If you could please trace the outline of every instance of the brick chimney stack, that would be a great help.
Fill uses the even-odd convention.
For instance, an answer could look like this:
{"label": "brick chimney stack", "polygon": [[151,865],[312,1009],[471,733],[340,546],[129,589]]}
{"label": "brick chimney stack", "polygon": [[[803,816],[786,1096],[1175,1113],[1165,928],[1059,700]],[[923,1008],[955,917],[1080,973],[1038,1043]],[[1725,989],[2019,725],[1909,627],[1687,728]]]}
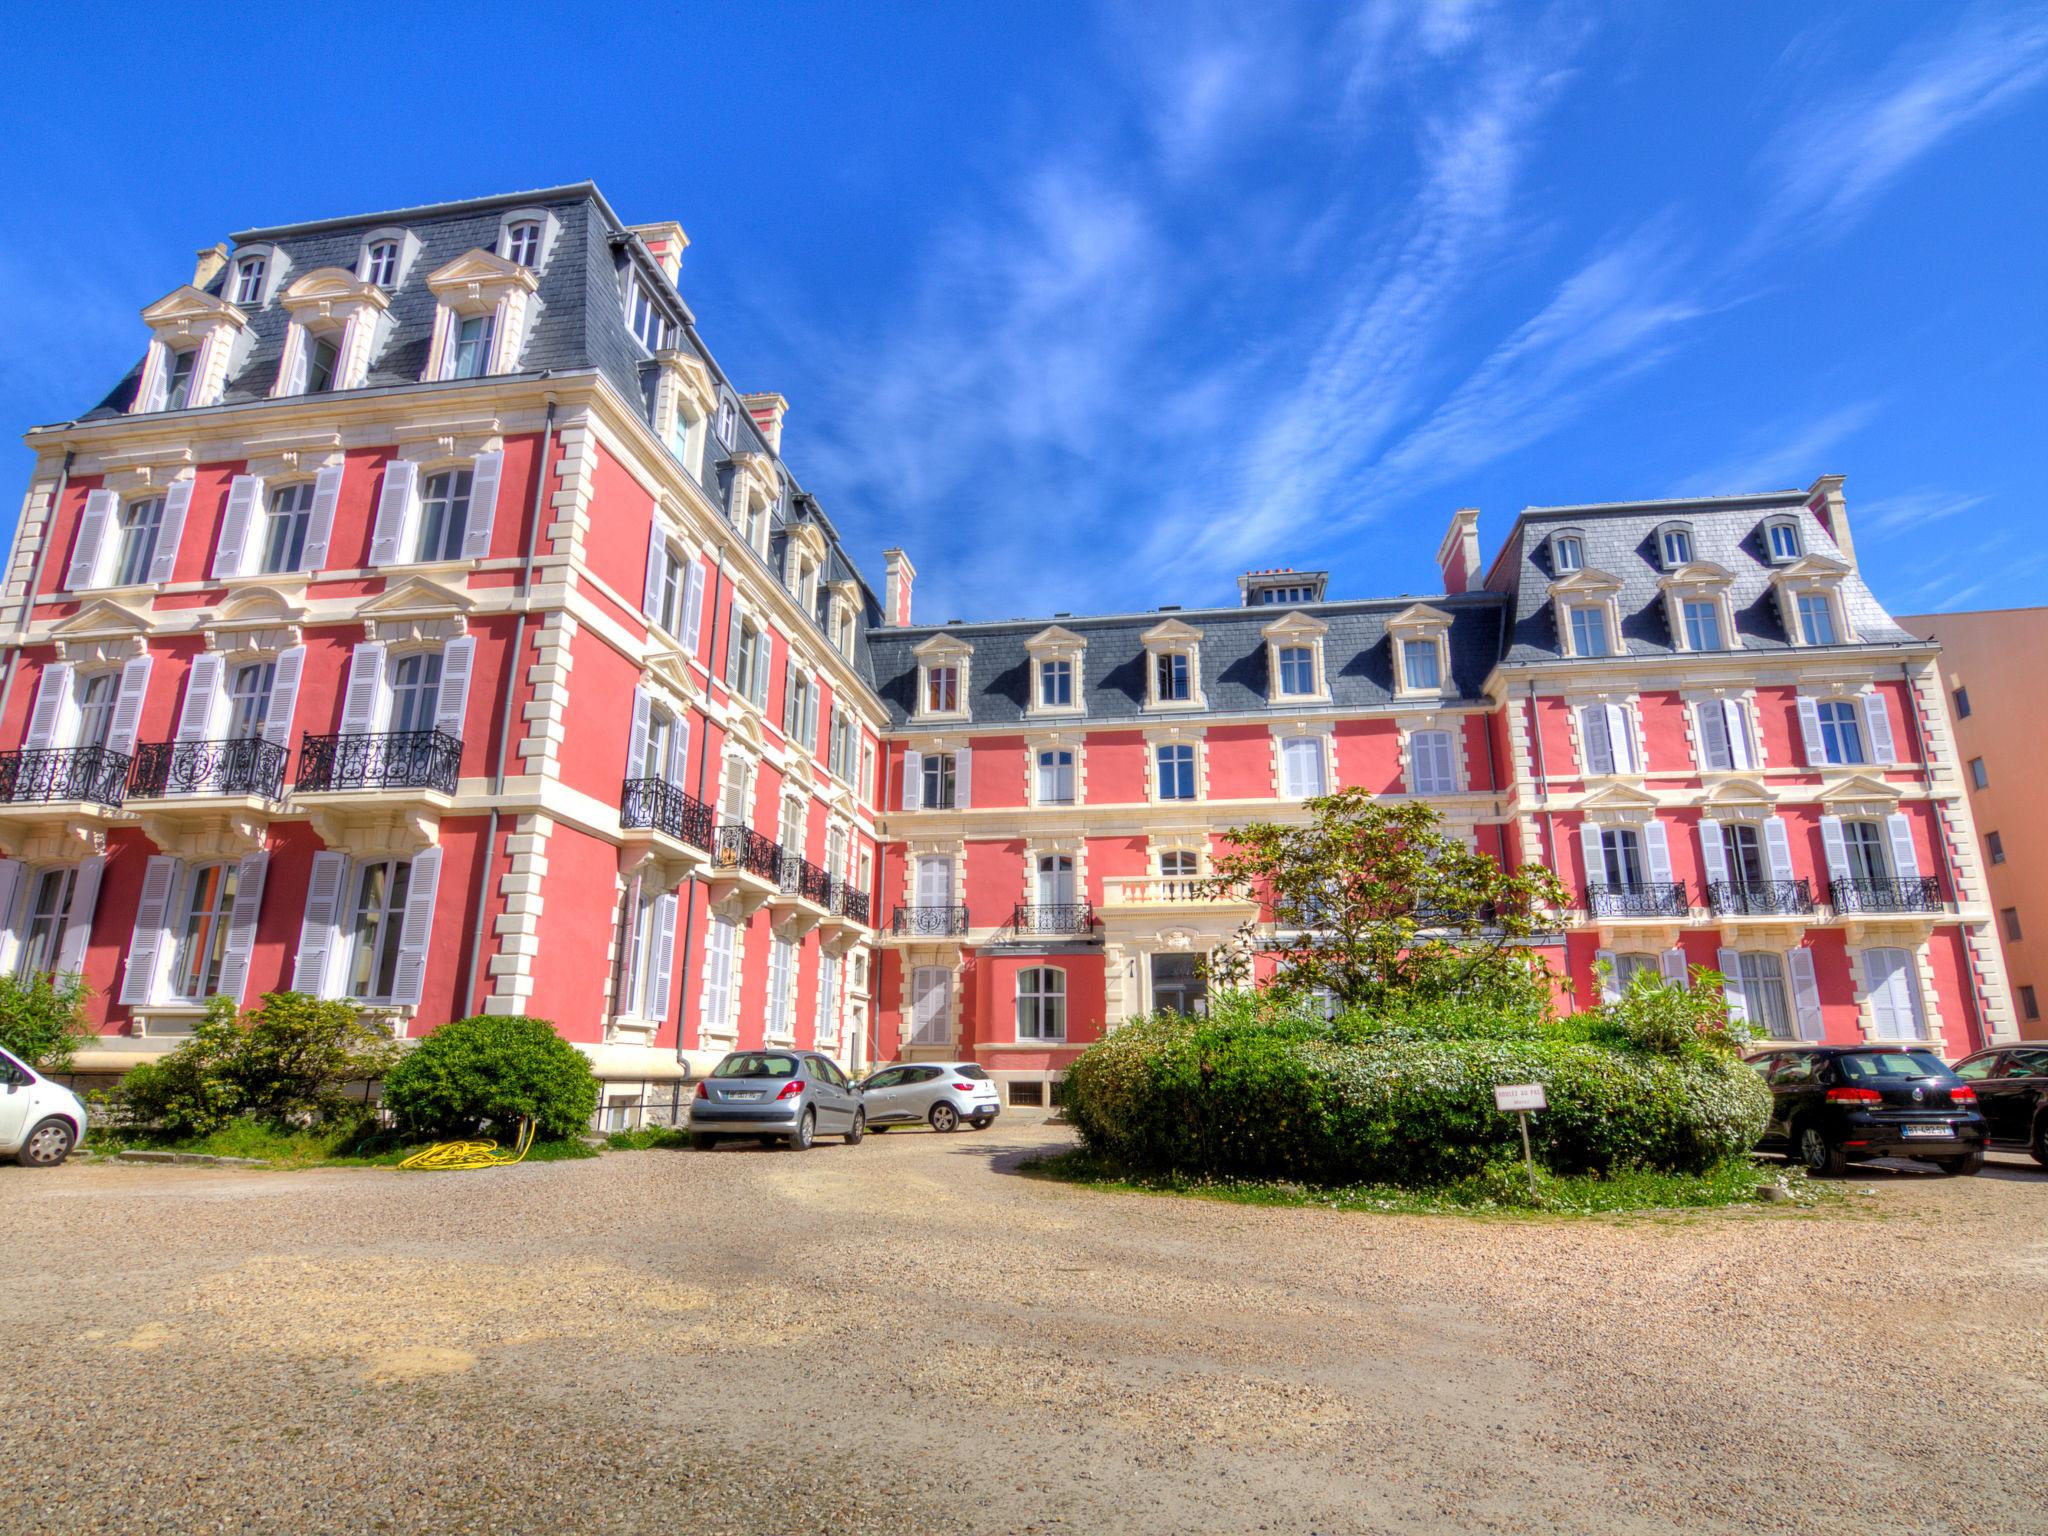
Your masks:
{"label": "brick chimney stack", "polygon": [[1857,564],[1843,489],[1845,476],[1836,474],[1820,476],[1808,490],[1807,505],[1834,539],[1845,561],[1853,567]]}
{"label": "brick chimney stack", "polygon": [[1480,548],[1478,532],[1479,511],[1475,508],[1461,508],[1454,513],[1450,526],[1439,548],[1438,557],[1446,594],[1466,592],[1476,586],[1481,578]]}
{"label": "brick chimney stack", "polygon": [[788,407],[786,398],[772,391],[741,395],[741,403],[758,427],[771,450],[779,454],[784,420]]}
{"label": "brick chimney stack", "polygon": [[906,627],[912,622],[912,585],[916,571],[907,554],[900,547],[885,550],[884,614],[883,621],[886,627]]}
{"label": "brick chimney stack", "polygon": [[203,292],[215,276],[219,274],[228,263],[230,253],[223,243],[196,252],[194,275],[191,286]]}
{"label": "brick chimney stack", "polygon": [[672,284],[678,281],[682,255],[689,243],[688,238],[680,225],[672,220],[629,226],[630,232],[639,236]]}

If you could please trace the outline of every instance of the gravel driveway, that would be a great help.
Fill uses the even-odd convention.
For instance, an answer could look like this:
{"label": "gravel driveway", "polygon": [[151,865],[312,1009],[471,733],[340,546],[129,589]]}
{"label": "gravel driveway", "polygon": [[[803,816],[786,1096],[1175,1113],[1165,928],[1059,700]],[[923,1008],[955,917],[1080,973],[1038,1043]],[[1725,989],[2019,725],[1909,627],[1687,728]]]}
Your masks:
{"label": "gravel driveway", "polygon": [[0,1399],[7,1531],[862,1532],[1841,1531],[2048,1531],[2048,1177],[2007,1158],[1976,1180],[1868,1172],[1847,1212],[1549,1224],[1340,1214],[1096,1193],[1016,1176],[1019,1156],[1066,1143],[1063,1129],[1012,1119],[983,1134],[898,1133],[801,1155],[733,1147],[435,1176],[376,1170],[289,1173],[93,1166],[0,1174]]}

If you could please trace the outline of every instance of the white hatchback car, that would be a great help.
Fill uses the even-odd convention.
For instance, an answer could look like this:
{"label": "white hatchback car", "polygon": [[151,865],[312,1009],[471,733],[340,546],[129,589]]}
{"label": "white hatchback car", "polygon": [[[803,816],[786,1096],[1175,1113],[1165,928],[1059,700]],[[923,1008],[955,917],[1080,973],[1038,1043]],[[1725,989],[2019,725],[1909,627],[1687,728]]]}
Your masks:
{"label": "white hatchback car", "polygon": [[51,1167],[62,1163],[86,1132],[87,1116],[83,1102],[73,1091],[49,1080],[5,1050],[0,1050],[0,1157],[11,1156],[24,1167]]}
{"label": "white hatchback car", "polygon": [[921,1063],[886,1067],[865,1080],[863,1086],[868,1130],[880,1132],[896,1126],[924,1123],[939,1132],[953,1132],[964,1121],[979,1131],[995,1121],[1001,1110],[998,1088],[985,1069],[974,1063]]}

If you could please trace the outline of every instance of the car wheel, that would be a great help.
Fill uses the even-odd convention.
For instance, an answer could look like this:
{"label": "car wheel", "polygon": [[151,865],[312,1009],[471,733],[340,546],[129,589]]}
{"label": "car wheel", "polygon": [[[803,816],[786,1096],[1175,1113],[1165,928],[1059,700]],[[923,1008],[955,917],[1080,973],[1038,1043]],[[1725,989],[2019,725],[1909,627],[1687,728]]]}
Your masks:
{"label": "car wheel", "polygon": [[53,1117],[40,1122],[33,1128],[15,1155],[17,1162],[24,1167],[54,1167],[65,1161],[75,1141],[75,1131],[67,1121]]}
{"label": "car wheel", "polygon": [[692,1132],[690,1138],[691,1145],[694,1150],[707,1151],[714,1149],[718,1141],[718,1137],[710,1133]]}
{"label": "car wheel", "polygon": [[1946,1160],[1941,1161],[1938,1165],[1941,1174],[1948,1177],[1977,1175],[1984,1166],[1984,1154],[1980,1151],[1963,1158]]}
{"label": "car wheel", "polygon": [[1806,1125],[1799,1134],[1798,1147],[1800,1159],[1811,1173],[1817,1176],[1838,1177],[1845,1173],[1848,1165],[1847,1158],[1842,1149],[1830,1143],[1817,1125]]}
{"label": "car wheel", "polygon": [[958,1112],[951,1104],[942,1102],[933,1106],[928,1117],[931,1128],[936,1132],[949,1133],[957,1129],[960,1119]]}
{"label": "car wheel", "polygon": [[844,1138],[846,1145],[856,1145],[862,1140],[866,1130],[866,1121],[864,1111],[857,1111],[850,1128]]}
{"label": "car wheel", "polygon": [[785,1143],[790,1150],[807,1151],[814,1145],[816,1130],[816,1115],[814,1109],[806,1108],[800,1118],[795,1130]]}

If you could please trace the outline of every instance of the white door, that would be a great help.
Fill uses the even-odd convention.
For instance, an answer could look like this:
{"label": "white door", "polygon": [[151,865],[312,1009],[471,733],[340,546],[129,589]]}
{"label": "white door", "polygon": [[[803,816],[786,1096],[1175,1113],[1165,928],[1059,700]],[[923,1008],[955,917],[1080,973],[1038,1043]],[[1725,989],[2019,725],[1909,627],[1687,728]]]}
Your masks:
{"label": "white door", "polygon": [[1073,860],[1067,856],[1047,855],[1039,859],[1037,901],[1042,906],[1069,906],[1075,903],[1075,886]]}
{"label": "white door", "polygon": [[952,860],[940,857],[930,857],[919,860],[916,876],[915,902],[918,907],[925,910],[950,908],[953,903],[953,881]]}

